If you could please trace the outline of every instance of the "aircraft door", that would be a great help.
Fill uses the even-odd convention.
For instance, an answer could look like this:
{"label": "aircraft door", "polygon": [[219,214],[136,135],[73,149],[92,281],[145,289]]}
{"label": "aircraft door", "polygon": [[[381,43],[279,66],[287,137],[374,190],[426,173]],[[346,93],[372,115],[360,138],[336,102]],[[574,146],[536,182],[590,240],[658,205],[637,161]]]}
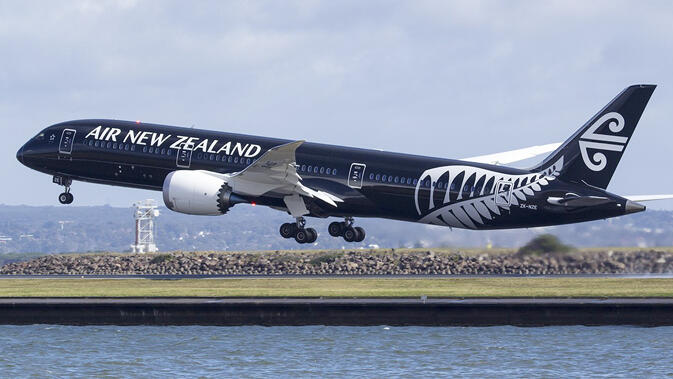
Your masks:
{"label": "aircraft door", "polygon": [[510,201],[512,190],[512,183],[508,181],[499,181],[496,186],[495,199],[496,204],[508,207],[510,206]]}
{"label": "aircraft door", "polygon": [[192,152],[193,151],[185,149],[181,149],[178,151],[176,163],[177,167],[186,168],[190,168],[191,164]]}
{"label": "aircraft door", "polygon": [[362,184],[366,167],[366,165],[362,163],[352,163],[350,168],[348,182],[349,187],[358,189],[362,187]]}
{"label": "aircraft door", "polygon": [[61,138],[59,144],[59,154],[71,155],[76,131],[72,129],[64,129],[62,133]]}

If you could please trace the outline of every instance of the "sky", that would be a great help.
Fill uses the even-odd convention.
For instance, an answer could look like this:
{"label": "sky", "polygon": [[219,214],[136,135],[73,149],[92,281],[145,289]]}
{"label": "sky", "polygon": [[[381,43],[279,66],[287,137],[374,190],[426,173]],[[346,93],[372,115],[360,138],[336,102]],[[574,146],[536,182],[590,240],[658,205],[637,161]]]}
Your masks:
{"label": "sky", "polygon": [[[0,171],[6,183],[0,189],[0,204],[55,205],[61,188],[51,183],[51,178],[20,165],[14,156],[21,145],[44,127],[67,119],[108,118],[142,121],[369,148],[457,159],[564,140],[620,91],[633,83],[659,84],[608,189],[621,195],[673,193],[671,166],[673,103],[673,4],[669,1],[222,1],[0,1]],[[75,204],[127,206],[143,198],[162,199],[159,193],[75,182]],[[647,204],[654,209],[673,209],[673,201]]]}

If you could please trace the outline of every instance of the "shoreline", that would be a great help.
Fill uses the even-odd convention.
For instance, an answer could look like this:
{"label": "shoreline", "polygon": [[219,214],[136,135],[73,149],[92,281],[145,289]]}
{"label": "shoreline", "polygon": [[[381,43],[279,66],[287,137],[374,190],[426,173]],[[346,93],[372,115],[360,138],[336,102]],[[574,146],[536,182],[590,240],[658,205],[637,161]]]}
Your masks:
{"label": "shoreline", "polygon": [[0,324],[15,325],[48,324],[73,325],[202,325],[235,326],[246,325],[279,326],[327,325],[342,326],[370,326],[379,325],[402,326],[488,326],[503,325],[522,326],[583,325],[588,326],[621,325],[653,327],[673,325],[673,299],[415,299],[243,299],[221,298],[124,299],[114,298],[82,299],[57,299],[53,298],[17,299],[0,298]]}

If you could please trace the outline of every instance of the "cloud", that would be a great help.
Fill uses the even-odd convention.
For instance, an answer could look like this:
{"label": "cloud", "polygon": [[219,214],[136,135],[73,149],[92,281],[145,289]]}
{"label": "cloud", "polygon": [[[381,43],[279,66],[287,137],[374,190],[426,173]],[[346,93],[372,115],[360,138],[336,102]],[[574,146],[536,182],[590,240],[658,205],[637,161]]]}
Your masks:
{"label": "cloud", "polygon": [[[564,139],[625,86],[641,80],[661,84],[643,120],[649,122],[637,134],[617,176],[615,190],[638,193],[637,182],[618,178],[645,175],[657,178],[652,188],[667,188],[673,180],[655,175],[656,169],[647,167],[654,160],[665,160],[664,155],[648,158],[646,154],[664,149],[673,93],[669,66],[673,56],[673,11],[667,2],[583,1],[386,1],[192,2],[80,1],[46,2],[0,2],[0,110],[3,118],[0,131],[11,136],[1,141],[3,172],[24,177],[30,190],[2,189],[5,198],[17,203],[52,202],[39,196],[46,179],[19,166],[12,157],[21,142],[48,124],[68,119],[94,117],[134,119],[207,128],[448,157],[471,156]],[[110,191],[124,203],[131,197],[126,190]]]}

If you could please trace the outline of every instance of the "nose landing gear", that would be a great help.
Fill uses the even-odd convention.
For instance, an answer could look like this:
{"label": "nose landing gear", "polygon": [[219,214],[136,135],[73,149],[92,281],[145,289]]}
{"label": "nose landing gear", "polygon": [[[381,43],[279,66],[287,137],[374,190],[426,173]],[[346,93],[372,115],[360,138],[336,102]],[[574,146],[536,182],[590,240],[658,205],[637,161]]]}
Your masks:
{"label": "nose landing gear", "polygon": [[353,223],[354,221],[352,217],[346,217],[344,222],[333,222],[329,224],[328,229],[329,234],[334,237],[343,237],[346,242],[362,242],[365,238],[366,234],[364,229],[361,227],[353,227]]}
{"label": "nose landing gear", "polygon": [[298,217],[296,223],[286,223],[282,224],[279,231],[282,237],[288,239],[293,237],[298,243],[303,244],[308,243],[312,243],[316,241],[318,235],[315,229],[311,228],[305,228],[306,223],[304,217]]}
{"label": "nose landing gear", "polygon": [[72,193],[70,193],[70,189],[72,182],[70,178],[59,176],[54,176],[52,181],[56,184],[61,185],[65,187],[65,191],[58,196],[58,199],[61,204],[70,204],[74,201],[74,197]]}

